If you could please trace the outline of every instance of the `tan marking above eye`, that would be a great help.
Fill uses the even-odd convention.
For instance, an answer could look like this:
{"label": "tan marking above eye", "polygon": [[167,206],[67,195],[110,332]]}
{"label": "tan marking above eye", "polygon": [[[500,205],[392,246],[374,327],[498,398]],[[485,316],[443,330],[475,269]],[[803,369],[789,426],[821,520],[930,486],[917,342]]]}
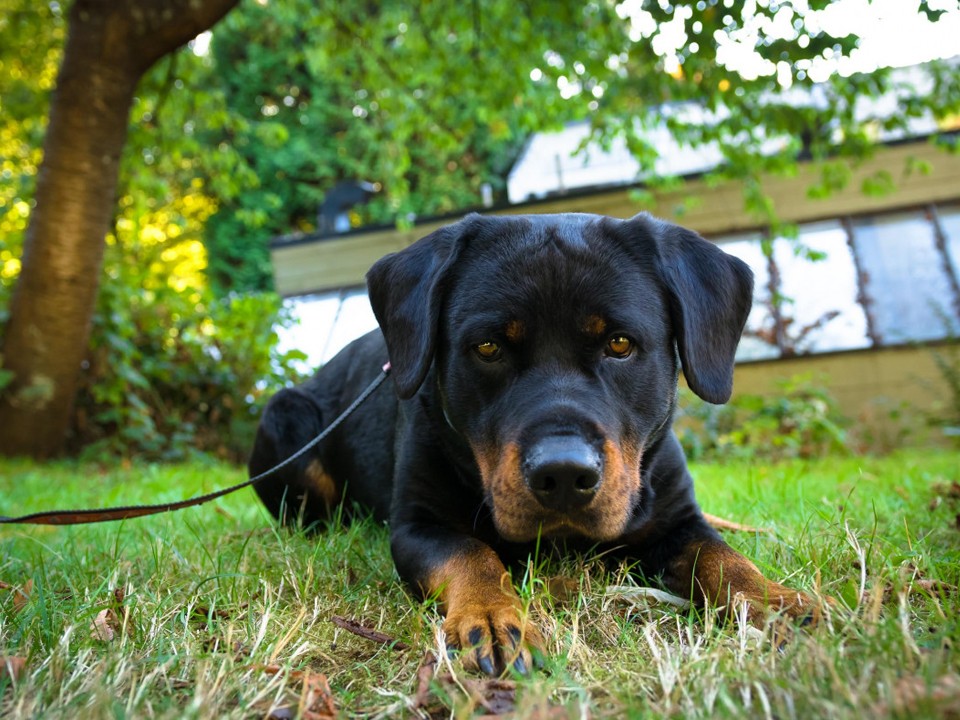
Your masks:
{"label": "tan marking above eye", "polygon": [[475,345],[474,350],[481,359],[491,361],[497,359],[501,353],[501,349],[498,343],[490,341],[486,341]]}
{"label": "tan marking above eye", "polygon": [[632,351],[634,346],[630,338],[624,335],[615,335],[608,340],[606,347],[607,354],[613,357],[620,358],[627,357]]}
{"label": "tan marking above eye", "polygon": [[521,341],[525,334],[525,326],[520,320],[512,320],[506,324],[506,336],[509,341],[513,343],[517,343]]}
{"label": "tan marking above eye", "polygon": [[607,324],[603,317],[596,315],[592,315],[587,318],[583,328],[588,335],[598,338],[606,332]]}

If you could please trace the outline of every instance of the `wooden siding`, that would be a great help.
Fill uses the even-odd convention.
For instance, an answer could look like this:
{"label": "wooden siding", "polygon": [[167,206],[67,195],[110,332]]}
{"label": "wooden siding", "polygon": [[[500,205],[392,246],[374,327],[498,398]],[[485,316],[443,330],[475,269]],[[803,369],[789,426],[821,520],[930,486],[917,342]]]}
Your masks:
{"label": "wooden siding", "polygon": [[[949,154],[924,141],[880,148],[873,157],[854,169],[848,188],[823,199],[814,200],[807,198],[807,190],[818,179],[818,170],[812,165],[801,166],[794,177],[769,177],[764,182],[764,189],[773,199],[780,217],[787,221],[797,223],[960,199],[960,154]],[[285,296],[294,296],[334,289],[363,286],[366,270],[381,256],[403,248],[449,221],[424,222],[407,231],[388,229],[355,232],[345,236],[276,246],[271,250],[277,291]],[[707,236],[716,236],[758,228],[758,220],[744,211],[742,186],[738,181],[716,185],[699,178],[685,183],[681,189],[656,194],[653,206],[648,208],[653,214],[688,226]],[[620,187],[609,191],[567,196],[495,209],[497,214],[588,212],[628,218],[642,208],[630,199],[631,188]],[[861,191],[862,181],[882,171],[889,172],[898,188],[895,192],[881,197],[863,195]],[[912,162],[930,163],[931,171],[926,174],[907,170]],[[685,202],[692,197],[696,199],[694,203]]]}
{"label": "wooden siding", "polygon": [[908,430],[907,442],[920,442],[936,438],[937,431],[927,425],[926,418],[943,411],[951,396],[951,389],[937,366],[935,356],[950,357],[949,353],[958,349],[944,344],[924,346],[885,348],[807,356],[758,362],[739,363],[735,368],[734,395],[751,394],[774,396],[783,393],[777,382],[800,374],[811,374],[817,383],[827,387],[843,415],[853,422],[852,429],[858,437],[868,437],[893,444],[903,430]]}

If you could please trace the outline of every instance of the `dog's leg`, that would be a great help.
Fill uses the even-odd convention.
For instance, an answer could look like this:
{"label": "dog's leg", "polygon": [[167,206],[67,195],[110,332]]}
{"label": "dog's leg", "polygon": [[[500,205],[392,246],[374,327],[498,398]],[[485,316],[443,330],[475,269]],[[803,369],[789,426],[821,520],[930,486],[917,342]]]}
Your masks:
{"label": "dog's leg", "polygon": [[741,602],[747,602],[747,617],[752,624],[762,626],[770,612],[776,612],[806,624],[819,622],[821,610],[818,602],[805,594],[767,579],[752,562],[718,538],[707,538],[688,542],[668,566],[663,581],[671,591],[690,598],[697,604],[721,608],[725,614],[734,613]]}
{"label": "dog's leg", "polygon": [[528,621],[520,600],[512,585],[510,576],[494,550],[477,539],[432,527],[420,530],[402,526],[393,528],[392,549],[398,570],[405,581],[425,598],[436,598],[445,617],[444,630],[448,647],[463,651],[464,666],[495,676],[510,667],[523,674],[527,673],[544,646],[537,630]]}
{"label": "dog's leg", "polygon": [[[262,501],[272,514],[284,524],[301,523],[306,526],[329,518],[331,511],[340,501],[341,489],[331,475],[323,468],[318,451],[314,450],[282,471],[258,483],[254,487]],[[307,394],[295,387],[279,391],[267,405],[260,423],[248,467],[251,477],[266,471],[295,453],[314,437],[325,425],[320,410]]]}

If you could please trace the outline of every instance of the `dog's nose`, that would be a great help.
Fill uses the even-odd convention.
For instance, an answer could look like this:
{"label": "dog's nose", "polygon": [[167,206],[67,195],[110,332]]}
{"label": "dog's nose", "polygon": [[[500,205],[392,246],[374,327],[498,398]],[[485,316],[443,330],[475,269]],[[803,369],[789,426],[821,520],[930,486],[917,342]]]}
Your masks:
{"label": "dog's nose", "polygon": [[585,506],[593,499],[599,489],[602,477],[602,464],[599,454],[592,446],[579,438],[570,436],[551,436],[538,441],[528,452],[523,468],[526,483],[541,504],[546,508],[560,512],[565,512]]}

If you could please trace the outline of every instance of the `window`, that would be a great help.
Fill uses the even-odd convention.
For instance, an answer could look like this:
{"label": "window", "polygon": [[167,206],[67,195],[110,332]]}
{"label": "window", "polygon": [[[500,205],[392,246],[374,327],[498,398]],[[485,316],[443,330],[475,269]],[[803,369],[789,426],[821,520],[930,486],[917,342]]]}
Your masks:
{"label": "window", "polygon": [[867,310],[871,315],[878,338],[885,345],[942,338],[945,334],[944,315],[953,313],[953,290],[944,271],[943,258],[936,246],[933,226],[924,213],[917,211],[856,219],[851,224],[854,245],[865,277],[868,300]]}
{"label": "window", "polygon": [[286,299],[285,306],[297,322],[278,328],[281,350],[299,350],[307,355],[307,368],[315,368],[329,360],[351,341],[378,326],[366,293],[363,289],[354,289]]}

